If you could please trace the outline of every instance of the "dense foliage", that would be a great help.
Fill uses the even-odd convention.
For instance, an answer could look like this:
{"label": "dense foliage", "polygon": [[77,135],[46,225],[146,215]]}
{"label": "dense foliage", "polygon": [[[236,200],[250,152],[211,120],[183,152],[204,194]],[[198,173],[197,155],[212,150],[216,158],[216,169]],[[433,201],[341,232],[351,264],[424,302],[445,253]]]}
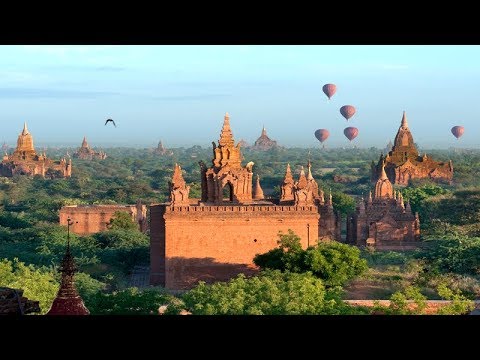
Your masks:
{"label": "dense foliage", "polygon": [[193,314],[202,315],[288,315],[297,314],[301,315],[314,314],[332,314],[351,311],[342,301],[328,296],[321,280],[308,273],[300,273],[281,272],[277,270],[270,270],[262,273],[258,276],[246,279],[244,275],[240,275],[226,283],[216,283],[209,286],[202,282],[195,288],[186,293],[183,297],[186,306]]}
{"label": "dense foliage", "polygon": [[150,289],[142,291],[136,288],[128,288],[123,290],[110,293],[97,292],[85,297],[85,303],[92,315],[158,315],[159,307],[166,304],[174,314],[176,310],[182,307],[183,303],[178,299],[173,296],[166,293],[160,289]]}
{"label": "dense foliage", "polygon": [[256,255],[253,262],[262,269],[276,269],[282,271],[289,271],[299,273],[310,272],[315,276],[323,280],[326,286],[341,286],[345,284],[350,280],[364,273],[368,269],[366,260],[361,258],[360,250],[356,247],[344,244],[334,241],[324,242],[320,242],[315,246],[310,247],[305,250],[301,248],[300,238],[289,229],[288,234],[279,233],[278,247],[263,254]]}
{"label": "dense foliage", "polygon": [[[305,250],[300,249],[295,234],[283,234],[284,240],[278,248],[257,256],[255,262],[265,269],[278,269],[291,276],[310,274],[326,288],[324,298],[334,298],[330,289],[346,286],[352,281],[377,276],[375,272],[385,271],[382,279],[390,279],[393,293],[399,291],[410,300],[413,293],[405,294],[407,286],[420,286],[422,295],[431,298],[451,297],[457,304],[445,312],[462,313],[462,295],[471,298],[480,297],[479,267],[480,209],[480,150],[449,149],[427,151],[429,155],[443,162],[452,159],[454,166],[454,180],[452,184],[438,184],[423,180],[412,181],[407,187],[395,187],[419,214],[425,248],[419,253],[363,253],[372,268],[366,271],[357,249],[340,243],[323,243]],[[209,165],[212,154],[211,147],[174,148],[172,157],[155,155],[150,149],[119,148],[105,149],[109,157],[104,160],[85,161],[73,159],[73,176],[68,179],[48,179],[20,176],[0,179],[0,285],[23,288],[27,297],[39,300],[43,311],[47,311],[58,287],[59,274],[56,270],[65,251],[66,229],[58,225],[58,211],[63,205],[94,204],[134,204],[139,199],[145,204],[162,202],[168,198],[168,185],[175,163],[181,164],[185,181],[191,186],[190,196],[200,196],[200,159]],[[130,289],[130,276],[135,266],[149,265],[149,235],[140,233],[129,217],[117,213],[105,232],[87,236],[71,235],[71,247],[80,271],[77,275],[77,287],[95,313],[157,313],[158,305],[170,301],[160,290],[144,291]],[[267,198],[277,194],[288,162],[296,180],[301,167],[311,160],[313,176],[327,196],[332,193],[334,208],[344,215],[354,210],[356,200],[373,188],[370,182],[370,165],[373,158],[376,162],[382,150],[377,148],[309,149],[292,148],[263,152],[243,149],[244,163],[254,161],[254,172],[260,175],[262,187]],[[285,290],[277,275],[276,280],[261,278],[254,281]],[[58,158],[75,149],[52,149],[47,150],[47,157]],[[448,295],[438,284],[447,283],[452,294]],[[396,295],[397,303],[403,301],[401,295]],[[255,311],[248,305],[243,310]],[[211,288],[207,285],[201,285],[201,289]],[[292,301],[303,296],[301,292]],[[342,313],[351,313],[347,307]],[[296,278],[297,283],[307,280]]]}

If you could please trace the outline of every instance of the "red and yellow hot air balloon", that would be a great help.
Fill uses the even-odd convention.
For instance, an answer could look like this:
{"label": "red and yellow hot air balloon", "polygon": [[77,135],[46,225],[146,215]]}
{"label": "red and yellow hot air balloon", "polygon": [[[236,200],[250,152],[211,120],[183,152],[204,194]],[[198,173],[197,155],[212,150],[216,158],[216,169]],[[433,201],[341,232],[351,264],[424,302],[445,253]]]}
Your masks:
{"label": "red and yellow hot air balloon", "polygon": [[336,85],[334,84],[325,84],[322,89],[325,94],[328,97],[329,101],[334,94],[335,94],[336,90]]}
{"label": "red and yellow hot air balloon", "polygon": [[340,112],[343,117],[348,121],[351,117],[353,117],[356,112],[356,110],[354,106],[350,105],[345,105],[340,108]]}
{"label": "red and yellow hot air balloon", "polygon": [[315,137],[322,143],[327,140],[327,139],[329,136],[329,131],[326,129],[317,129],[314,134],[315,134]]}
{"label": "red and yellow hot air balloon", "polygon": [[462,126],[453,126],[451,130],[452,133],[457,139],[461,137],[464,133],[464,127]]}
{"label": "red and yellow hot air balloon", "polygon": [[351,141],[355,138],[356,138],[359,132],[359,131],[357,128],[353,127],[348,127],[344,129],[344,135]]}

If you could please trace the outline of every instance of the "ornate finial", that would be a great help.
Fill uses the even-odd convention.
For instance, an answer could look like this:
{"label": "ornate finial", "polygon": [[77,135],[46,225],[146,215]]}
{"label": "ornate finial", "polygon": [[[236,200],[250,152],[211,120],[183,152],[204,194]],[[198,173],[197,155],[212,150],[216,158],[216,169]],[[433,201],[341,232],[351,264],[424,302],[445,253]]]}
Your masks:
{"label": "ornate finial", "polygon": [[261,135],[263,136],[266,136],[266,134],[267,136],[265,127],[263,124],[262,133]]}
{"label": "ornate finial", "polygon": [[24,122],[24,126],[22,131],[22,135],[26,135],[29,134],[27,126],[27,124],[28,123]]}
{"label": "ornate finial", "polygon": [[403,111],[403,115],[401,123],[401,127],[406,128],[408,128],[408,124],[407,120],[406,113],[407,112]]}
{"label": "ornate finial", "polygon": [[260,178],[258,174],[257,174],[255,187],[253,190],[253,199],[256,200],[263,200],[264,198],[264,194],[260,184]]}
{"label": "ornate finial", "polygon": [[307,179],[310,180],[314,180],[313,175],[312,177],[311,167],[311,163],[309,159],[308,164],[308,174]]}
{"label": "ornate finial", "polygon": [[381,167],[381,173],[380,178],[381,180],[385,180],[388,179],[387,175],[386,175],[384,162],[382,162]]}

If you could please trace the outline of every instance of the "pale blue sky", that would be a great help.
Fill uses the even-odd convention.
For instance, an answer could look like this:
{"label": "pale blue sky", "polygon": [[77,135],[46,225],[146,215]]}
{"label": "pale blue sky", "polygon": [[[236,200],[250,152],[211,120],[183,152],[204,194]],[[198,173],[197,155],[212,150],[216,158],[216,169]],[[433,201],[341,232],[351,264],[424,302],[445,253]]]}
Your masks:
{"label": "pale blue sky", "polygon": [[[355,141],[360,147],[375,146],[384,147],[394,136],[400,123],[402,111],[406,110],[415,141],[425,148],[480,147],[480,118],[475,107],[480,100],[480,46],[165,46],[0,46],[0,100],[1,142],[14,143],[26,120],[36,145],[76,145],[85,134],[92,146],[155,146],[161,138],[167,147],[200,145],[207,146],[218,137],[225,111],[230,112],[232,129],[236,140],[245,139],[250,144],[259,136],[263,123],[270,137],[287,146],[319,146],[313,134],[317,128],[328,128],[331,137],[325,143],[332,147],[349,145],[342,131],[347,126],[356,126],[360,133]],[[337,110],[346,103],[357,107],[357,113],[348,123]],[[337,92],[329,103],[322,91],[324,83],[337,83]],[[453,125],[465,125],[465,134],[458,142],[449,131]],[[109,116],[117,122],[117,128],[102,125]]]}

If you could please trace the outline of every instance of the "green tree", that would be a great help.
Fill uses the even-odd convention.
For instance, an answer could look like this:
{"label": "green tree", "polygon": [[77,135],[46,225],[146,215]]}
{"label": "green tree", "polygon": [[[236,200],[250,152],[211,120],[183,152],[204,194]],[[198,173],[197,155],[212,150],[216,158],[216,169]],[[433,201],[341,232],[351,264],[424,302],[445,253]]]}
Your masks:
{"label": "green tree", "polygon": [[279,248],[273,249],[263,254],[257,254],[253,260],[256,265],[263,269],[273,269],[283,271],[289,271],[298,273],[309,272],[323,280],[326,286],[340,286],[365,272],[368,268],[366,260],[361,258],[361,253],[359,249],[353,246],[339,243],[335,241],[321,242],[305,250],[301,248],[300,238],[291,230],[286,234],[279,233]]}
{"label": "green tree", "polygon": [[332,200],[334,209],[345,215],[349,214],[355,211],[355,201],[353,197],[342,192],[341,192],[336,191],[332,192]]}
{"label": "green tree", "polygon": [[138,224],[136,224],[133,220],[131,216],[128,212],[120,211],[116,211],[110,220],[107,225],[107,228],[113,230],[119,229],[132,230],[137,230],[139,229]]}
{"label": "green tree", "polygon": [[420,258],[424,259],[431,265],[443,272],[452,272],[460,274],[466,274],[477,275],[480,271],[480,238],[466,237],[460,237],[453,238],[449,236],[445,239],[435,240],[428,241],[429,247],[417,255]]}
{"label": "green tree", "polygon": [[0,260],[0,286],[24,290],[24,296],[32,300],[39,301],[41,314],[45,314],[49,310],[59,288],[59,284],[55,279],[54,273],[50,270],[46,268],[37,268],[32,265],[27,265],[15,258],[13,261],[6,259]]}
{"label": "green tree", "polygon": [[282,231],[278,233],[279,240],[277,242],[279,247],[271,250],[266,253],[256,255],[253,260],[254,264],[263,269],[275,269],[283,271],[301,272],[305,269],[302,265],[302,259],[304,252],[302,249],[300,237],[295,234],[291,229],[288,229],[288,233],[283,235]]}
{"label": "green tree", "polygon": [[437,293],[444,299],[452,301],[447,305],[440,308],[437,313],[441,315],[463,315],[467,314],[472,311],[475,307],[474,301],[468,299],[459,291],[454,291],[449,288],[444,284],[439,284],[437,288]]}
{"label": "green tree", "polygon": [[183,307],[183,303],[178,299],[158,289],[150,289],[141,291],[137,288],[129,288],[109,294],[99,292],[84,299],[87,307],[92,315],[158,315],[158,308],[163,305],[167,305],[172,308],[178,309]]}
{"label": "green tree", "polygon": [[304,267],[307,271],[311,271],[314,275],[322,279],[327,286],[341,286],[356,277],[364,273],[368,268],[367,261],[361,257],[361,252],[357,247],[333,241],[327,242],[320,242],[316,247],[307,249],[303,258],[304,263]]}
{"label": "green tree", "polygon": [[186,306],[193,314],[202,315],[255,315],[328,314],[340,313],[348,308],[343,302],[328,298],[321,280],[308,273],[299,274],[275,270],[262,272],[259,276],[248,278],[241,274],[227,282],[219,282],[208,286],[203,282],[193,289],[187,292],[183,297]]}

